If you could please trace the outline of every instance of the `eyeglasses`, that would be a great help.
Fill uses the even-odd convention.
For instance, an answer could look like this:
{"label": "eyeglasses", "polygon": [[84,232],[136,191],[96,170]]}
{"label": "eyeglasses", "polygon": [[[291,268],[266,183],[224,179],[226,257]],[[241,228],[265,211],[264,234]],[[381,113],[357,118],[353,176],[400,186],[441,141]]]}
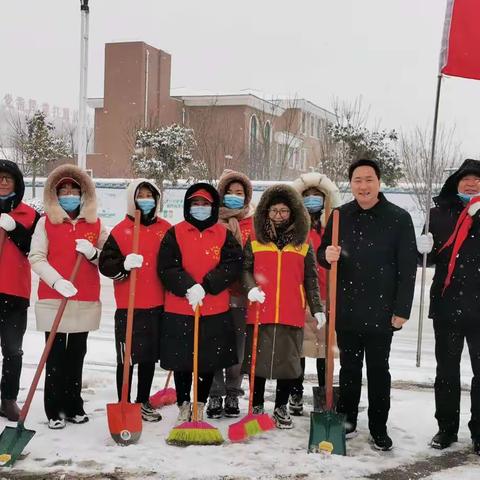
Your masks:
{"label": "eyeglasses", "polygon": [[14,182],[14,178],[10,176],[2,175],[0,175],[0,181],[1,183],[6,182],[8,184],[10,184]]}
{"label": "eyeglasses", "polygon": [[282,217],[286,217],[289,215],[290,211],[290,209],[286,208],[278,209],[274,208],[270,208],[269,211],[269,215],[273,217],[275,217],[278,215],[280,215]]}

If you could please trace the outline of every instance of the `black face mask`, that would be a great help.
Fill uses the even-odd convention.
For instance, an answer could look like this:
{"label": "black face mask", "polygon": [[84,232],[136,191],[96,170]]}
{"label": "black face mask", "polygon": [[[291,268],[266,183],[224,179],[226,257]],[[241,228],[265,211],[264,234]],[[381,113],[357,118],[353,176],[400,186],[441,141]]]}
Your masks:
{"label": "black face mask", "polygon": [[282,232],[286,230],[290,225],[290,220],[285,220],[279,223],[274,223],[275,230],[278,232]]}
{"label": "black face mask", "polygon": [[0,197],[0,213],[6,213],[10,212],[13,208],[16,195],[16,192],[11,192],[13,193],[3,198]]}

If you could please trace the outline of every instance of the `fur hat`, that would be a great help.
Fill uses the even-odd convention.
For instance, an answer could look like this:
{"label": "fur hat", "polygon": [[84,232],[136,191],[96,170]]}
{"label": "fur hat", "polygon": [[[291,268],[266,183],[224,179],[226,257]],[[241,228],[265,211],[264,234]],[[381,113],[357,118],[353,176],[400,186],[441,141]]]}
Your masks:
{"label": "fur hat", "polygon": [[95,187],[94,182],[88,174],[77,166],[72,164],[64,164],[54,169],[47,178],[44,189],[44,210],[46,215],[53,224],[61,224],[64,220],[69,218],[68,214],[60,205],[58,201],[57,186],[65,179],[71,179],[80,186],[81,192],[81,204],[79,218],[84,218],[87,223],[95,223],[97,220],[97,207]]}

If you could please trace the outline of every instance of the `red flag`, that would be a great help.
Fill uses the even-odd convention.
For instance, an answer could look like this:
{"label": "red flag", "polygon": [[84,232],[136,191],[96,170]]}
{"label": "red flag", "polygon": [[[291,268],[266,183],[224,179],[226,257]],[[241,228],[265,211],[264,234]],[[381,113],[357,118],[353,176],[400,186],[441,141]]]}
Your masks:
{"label": "red flag", "polygon": [[447,0],[447,6],[440,58],[440,72],[446,75],[480,80],[480,0]]}

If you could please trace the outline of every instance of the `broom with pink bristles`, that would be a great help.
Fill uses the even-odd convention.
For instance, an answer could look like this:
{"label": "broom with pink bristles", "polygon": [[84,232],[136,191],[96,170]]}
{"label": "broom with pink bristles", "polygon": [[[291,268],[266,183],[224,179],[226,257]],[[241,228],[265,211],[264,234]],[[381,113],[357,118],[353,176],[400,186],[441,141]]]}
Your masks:
{"label": "broom with pink bristles", "polygon": [[239,442],[247,440],[249,437],[275,428],[275,424],[272,418],[267,414],[253,414],[253,401],[255,377],[257,350],[260,311],[260,306],[257,302],[255,321],[253,330],[251,360],[249,395],[249,405],[248,414],[241,420],[229,426],[228,437],[232,442]]}
{"label": "broom with pink bristles", "polygon": [[175,388],[168,387],[172,375],[172,371],[169,371],[165,384],[164,388],[155,393],[154,395],[150,396],[149,401],[153,408],[159,408],[176,403],[177,397]]}

